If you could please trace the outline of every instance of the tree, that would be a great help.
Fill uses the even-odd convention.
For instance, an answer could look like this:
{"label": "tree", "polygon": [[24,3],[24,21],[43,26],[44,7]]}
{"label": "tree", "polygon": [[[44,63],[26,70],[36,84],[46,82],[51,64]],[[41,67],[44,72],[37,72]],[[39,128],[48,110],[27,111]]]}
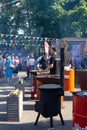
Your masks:
{"label": "tree", "polygon": [[[25,35],[27,33],[31,35],[31,30],[29,30],[30,26],[29,25],[29,9],[27,3],[22,3],[18,5],[17,4],[14,0],[12,1],[8,0],[6,1],[4,0],[2,4],[1,13],[0,11],[1,16],[0,21],[0,26],[2,29],[1,28],[1,33],[5,33],[10,34],[8,33],[17,34],[19,29],[23,29],[25,31]],[[5,25],[4,27],[4,22],[2,21],[7,21]],[[5,26],[5,30],[4,28]]]}
{"label": "tree", "polygon": [[[1,0],[1,1],[4,6],[1,10],[0,24],[1,32],[2,33],[8,33],[17,34],[19,29],[20,29],[24,30],[24,34],[28,35],[46,37],[53,37],[57,38],[70,37],[74,36],[75,37],[77,36],[82,37],[86,37],[87,33],[87,29],[86,31],[87,25],[87,10],[86,5],[87,7],[87,1],[85,0],[28,0],[21,0],[21,2],[19,5],[14,2],[14,0],[13,1],[7,0]],[[6,6],[6,3],[11,3],[9,4]],[[3,4],[4,2],[5,4]],[[84,27],[83,25],[84,23]]]}
{"label": "tree", "polygon": [[58,37],[59,29],[58,19],[60,15],[61,16],[64,12],[64,9],[62,7],[60,3],[62,3],[60,0],[59,2],[56,0],[41,0],[43,1],[39,0],[35,1],[34,0],[30,0],[29,2],[31,13],[32,11],[32,17],[31,15],[33,23],[33,24],[37,31],[38,28],[38,35],[40,35],[44,37]]}
{"label": "tree", "polygon": [[60,20],[60,24],[61,36],[64,37],[86,37],[87,33],[87,8],[82,6],[80,6],[80,7],[74,10],[69,10],[71,11],[66,12],[66,14],[62,16]]}

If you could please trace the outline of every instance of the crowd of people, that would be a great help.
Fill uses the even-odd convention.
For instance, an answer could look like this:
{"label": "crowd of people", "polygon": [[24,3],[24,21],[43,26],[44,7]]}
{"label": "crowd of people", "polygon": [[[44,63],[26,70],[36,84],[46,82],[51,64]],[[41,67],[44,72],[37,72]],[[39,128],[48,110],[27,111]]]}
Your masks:
{"label": "crowd of people", "polygon": [[19,63],[19,59],[18,56],[12,56],[8,55],[7,57],[2,57],[0,54],[0,79],[4,77],[6,77],[8,81],[8,82],[12,81],[12,77],[13,75],[16,76],[18,75],[19,65],[20,61]]}
{"label": "crowd of people", "polygon": [[68,59],[67,65],[69,65],[76,70],[79,69],[87,69],[87,52],[84,56],[78,55],[74,58],[72,57],[69,58],[71,59]]}
{"label": "crowd of people", "polygon": [[[0,56],[0,81],[1,79],[1,78],[6,77],[8,80],[9,83],[11,81],[13,76],[16,76],[17,77],[19,71],[21,70],[26,71],[27,76],[23,79],[25,80],[31,76],[31,75],[30,71],[33,70],[37,70],[37,69],[42,71],[46,70],[44,71],[49,71],[51,75],[55,74],[59,74],[60,72],[60,57],[57,52],[56,47],[55,49],[54,47],[49,50],[49,53],[45,53],[38,58],[36,59],[35,60],[34,53],[29,54],[22,60],[21,60],[22,58],[17,57],[19,56],[9,55],[8,56],[4,57],[1,55]],[[72,67],[75,67],[75,69],[87,68],[87,57],[86,55],[83,59],[79,57],[78,57],[74,60],[69,59],[68,64],[69,65],[70,63]]]}
{"label": "crowd of people", "polygon": [[9,55],[5,57],[4,58],[1,54],[0,57],[0,79],[3,79],[1,78],[6,77],[8,80],[8,82],[12,81],[12,77],[15,76],[17,77],[18,73],[21,69],[20,70],[21,66],[23,67],[23,71],[26,71],[27,76],[23,79],[25,80],[30,77],[30,71],[33,70],[46,70],[50,71],[50,74],[55,74],[59,73],[57,71],[57,67],[58,67],[57,65],[59,61],[59,57],[55,48],[51,48],[49,52],[49,55],[48,53],[44,53],[43,55],[36,59],[34,58],[34,54],[32,53],[28,55],[26,55],[28,56],[24,58],[23,63],[19,58],[18,56],[10,55]]}
{"label": "crowd of people", "polygon": [[[57,52],[56,48],[55,47],[51,47],[53,48],[50,48],[49,53],[45,53],[35,60],[34,57],[34,55],[30,56],[27,57],[27,65],[29,66],[26,66],[27,73],[27,77],[25,78],[29,77],[29,71],[32,70],[37,69],[42,71],[46,70],[44,71],[49,71],[51,75],[55,74],[58,75],[56,74],[60,74],[60,56]],[[87,53],[84,57],[80,57],[80,56],[75,58],[75,59],[72,57],[69,58],[67,63],[68,67],[69,65],[71,69],[76,69],[74,70],[79,69],[87,69]],[[30,66],[32,65],[33,67]]]}

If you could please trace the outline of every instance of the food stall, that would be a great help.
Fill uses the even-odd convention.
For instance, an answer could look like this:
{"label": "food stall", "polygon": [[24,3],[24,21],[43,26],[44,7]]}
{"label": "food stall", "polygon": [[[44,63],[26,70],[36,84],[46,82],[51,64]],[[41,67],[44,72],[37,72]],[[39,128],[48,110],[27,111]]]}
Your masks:
{"label": "food stall", "polygon": [[37,83],[35,76],[44,76],[49,74],[49,71],[44,71],[46,70],[42,71],[44,70],[31,70],[30,72],[32,76],[30,77],[32,77],[32,81],[34,86],[34,91],[36,94],[36,86],[37,88],[36,81]]}
{"label": "food stall", "polygon": [[[35,98],[40,99],[40,92],[39,87],[44,84],[58,84],[59,86],[60,82],[60,76],[58,75],[46,75],[42,76],[35,76],[36,84],[36,93],[37,97]],[[61,96],[61,107],[63,107],[63,96]],[[64,80],[68,80],[69,76],[65,75],[64,78]]]}

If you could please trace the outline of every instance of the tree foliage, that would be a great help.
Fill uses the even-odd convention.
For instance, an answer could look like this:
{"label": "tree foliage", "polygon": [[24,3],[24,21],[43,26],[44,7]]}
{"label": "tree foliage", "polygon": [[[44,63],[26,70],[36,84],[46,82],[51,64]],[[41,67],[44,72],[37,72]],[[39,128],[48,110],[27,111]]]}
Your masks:
{"label": "tree foliage", "polygon": [[87,35],[87,0],[21,0],[21,1],[20,5],[17,5],[16,3],[11,3],[11,2],[11,0],[1,0],[0,3],[0,5],[4,3],[10,3],[6,7],[2,8],[1,7],[0,15],[1,13],[0,22],[0,33],[10,33],[17,34],[19,29],[23,29],[25,34],[34,36],[49,37],[55,37],[59,38],[68,37],[86,37]]}

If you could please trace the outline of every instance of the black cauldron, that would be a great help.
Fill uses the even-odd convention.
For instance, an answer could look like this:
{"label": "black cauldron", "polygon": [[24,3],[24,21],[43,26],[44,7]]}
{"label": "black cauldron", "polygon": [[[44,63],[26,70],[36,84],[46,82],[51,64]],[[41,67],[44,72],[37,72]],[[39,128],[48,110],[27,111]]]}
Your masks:
{"label": "black cauldron", "polygon": [[35,107],[35,111],[39,113],[38,114],[35,124],[35,125],[37,124],[40,114],[47,118],[50,117],[50,126],[53,127],[53,121],[52,117],[55,116],[57,116],[59,113],[59,115],[61,119],[62,124],[64,124],[64,123],[61,112],[61,89],[60,85],[52,84],[46,84],[44,85],[43,85],[39,87],[40,91],[40,100],[38,101],[36,101]]}

